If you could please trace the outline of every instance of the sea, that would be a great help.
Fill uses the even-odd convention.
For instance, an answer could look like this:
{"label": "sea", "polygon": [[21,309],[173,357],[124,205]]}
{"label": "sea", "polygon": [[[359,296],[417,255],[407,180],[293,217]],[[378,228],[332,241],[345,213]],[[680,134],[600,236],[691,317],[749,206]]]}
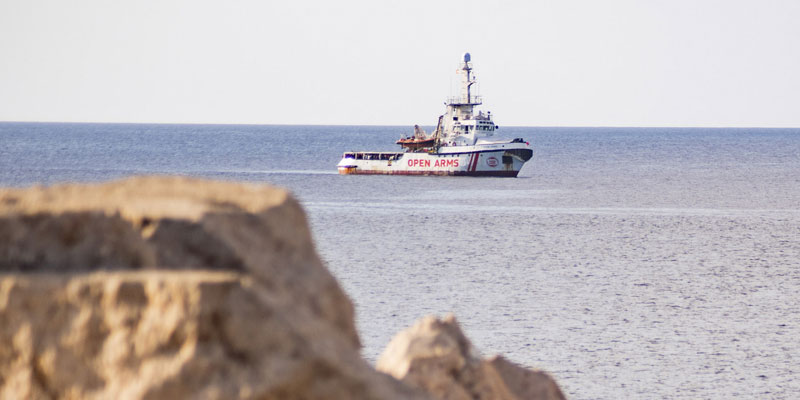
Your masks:
{"label": "sea", "polygon": [[337,175],[336,165],[345,150],[398,150],[394,142],[413,128],[392,126],[164,125],[0,122],[0,185],[17,187],[111,180],[133,175],[170,174],[278,185],[289,189],[306,209],[320,256],[355,303],[363,356],[374,363],[393,336],[423,316],[454,314],[477,349],[485,356],[500,354],[521,365],[549,371],[570,399],[659,399],[800,398],[800,129],[500,127],[499,136],[529,140],[535,153],[517,178],[500,178]]}

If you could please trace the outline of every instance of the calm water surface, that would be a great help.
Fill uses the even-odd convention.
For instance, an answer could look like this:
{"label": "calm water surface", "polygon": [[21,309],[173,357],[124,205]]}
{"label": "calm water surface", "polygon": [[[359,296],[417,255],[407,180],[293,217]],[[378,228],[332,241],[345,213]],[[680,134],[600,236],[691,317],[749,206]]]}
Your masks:
{"label": "calm water surface", "polygon": [[334,168],[342,152],[354,150],[395,150],[394,140],[410,128],[394,127],[71,124],[0,123],[0,185],[22,186],[73,181],[95,181],[137,174],[165,173],[270,183],[290,187],[308,211],[320,254],[356,303],[364,356],[373,362],[393,335],[423,315],[454,312],[475,344],[486,354],[501,353],[521,364],[550,371],[571,398],[800,398],[800,129],[501,128],[503,137],[526,137],[534,147],[534,157],[517,178],[338,176]]}

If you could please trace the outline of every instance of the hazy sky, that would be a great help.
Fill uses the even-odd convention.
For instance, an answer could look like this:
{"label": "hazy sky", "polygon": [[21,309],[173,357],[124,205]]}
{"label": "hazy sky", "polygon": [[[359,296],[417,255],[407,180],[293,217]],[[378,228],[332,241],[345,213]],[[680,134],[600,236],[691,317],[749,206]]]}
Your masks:
{"label": "hazy sky", "polygon": [[548,126],[737,126],[800,127],[800,0],[526,1],[345,0],[333,1],[214,1],[0,0],[0,121],[82,121],[210,123],[433,125],[444,110],[443,102],[457,81],[456,68],[462,52],[470,51],[487,109],[492,111],[499,125]]}

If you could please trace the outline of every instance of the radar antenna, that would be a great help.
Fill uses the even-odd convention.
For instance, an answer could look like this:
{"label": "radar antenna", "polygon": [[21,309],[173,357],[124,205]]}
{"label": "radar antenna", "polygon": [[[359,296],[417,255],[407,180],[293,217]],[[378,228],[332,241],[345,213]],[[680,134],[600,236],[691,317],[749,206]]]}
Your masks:
{"label": "radar antenna", "polygon": [[471,95],[471,86],[476,82],[474,78],[471,74],[472,66],[470,65],[471,57],[470,53],[466,52],[463,56],[463,65],[461,69],[465,71],[466,77],[465,83],[466,95],[466,101],[468,104],[472,102]]}

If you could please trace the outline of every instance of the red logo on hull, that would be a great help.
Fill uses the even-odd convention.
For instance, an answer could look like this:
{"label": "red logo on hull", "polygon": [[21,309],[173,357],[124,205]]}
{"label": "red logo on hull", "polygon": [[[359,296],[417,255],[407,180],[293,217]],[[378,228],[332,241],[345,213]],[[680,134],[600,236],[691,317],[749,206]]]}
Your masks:
{"label": "red logo on hull", "polygon": [[490,167],[496,167],[499,163],[497,158],[493,157],[489,157],[486,161],[487,165]]}

